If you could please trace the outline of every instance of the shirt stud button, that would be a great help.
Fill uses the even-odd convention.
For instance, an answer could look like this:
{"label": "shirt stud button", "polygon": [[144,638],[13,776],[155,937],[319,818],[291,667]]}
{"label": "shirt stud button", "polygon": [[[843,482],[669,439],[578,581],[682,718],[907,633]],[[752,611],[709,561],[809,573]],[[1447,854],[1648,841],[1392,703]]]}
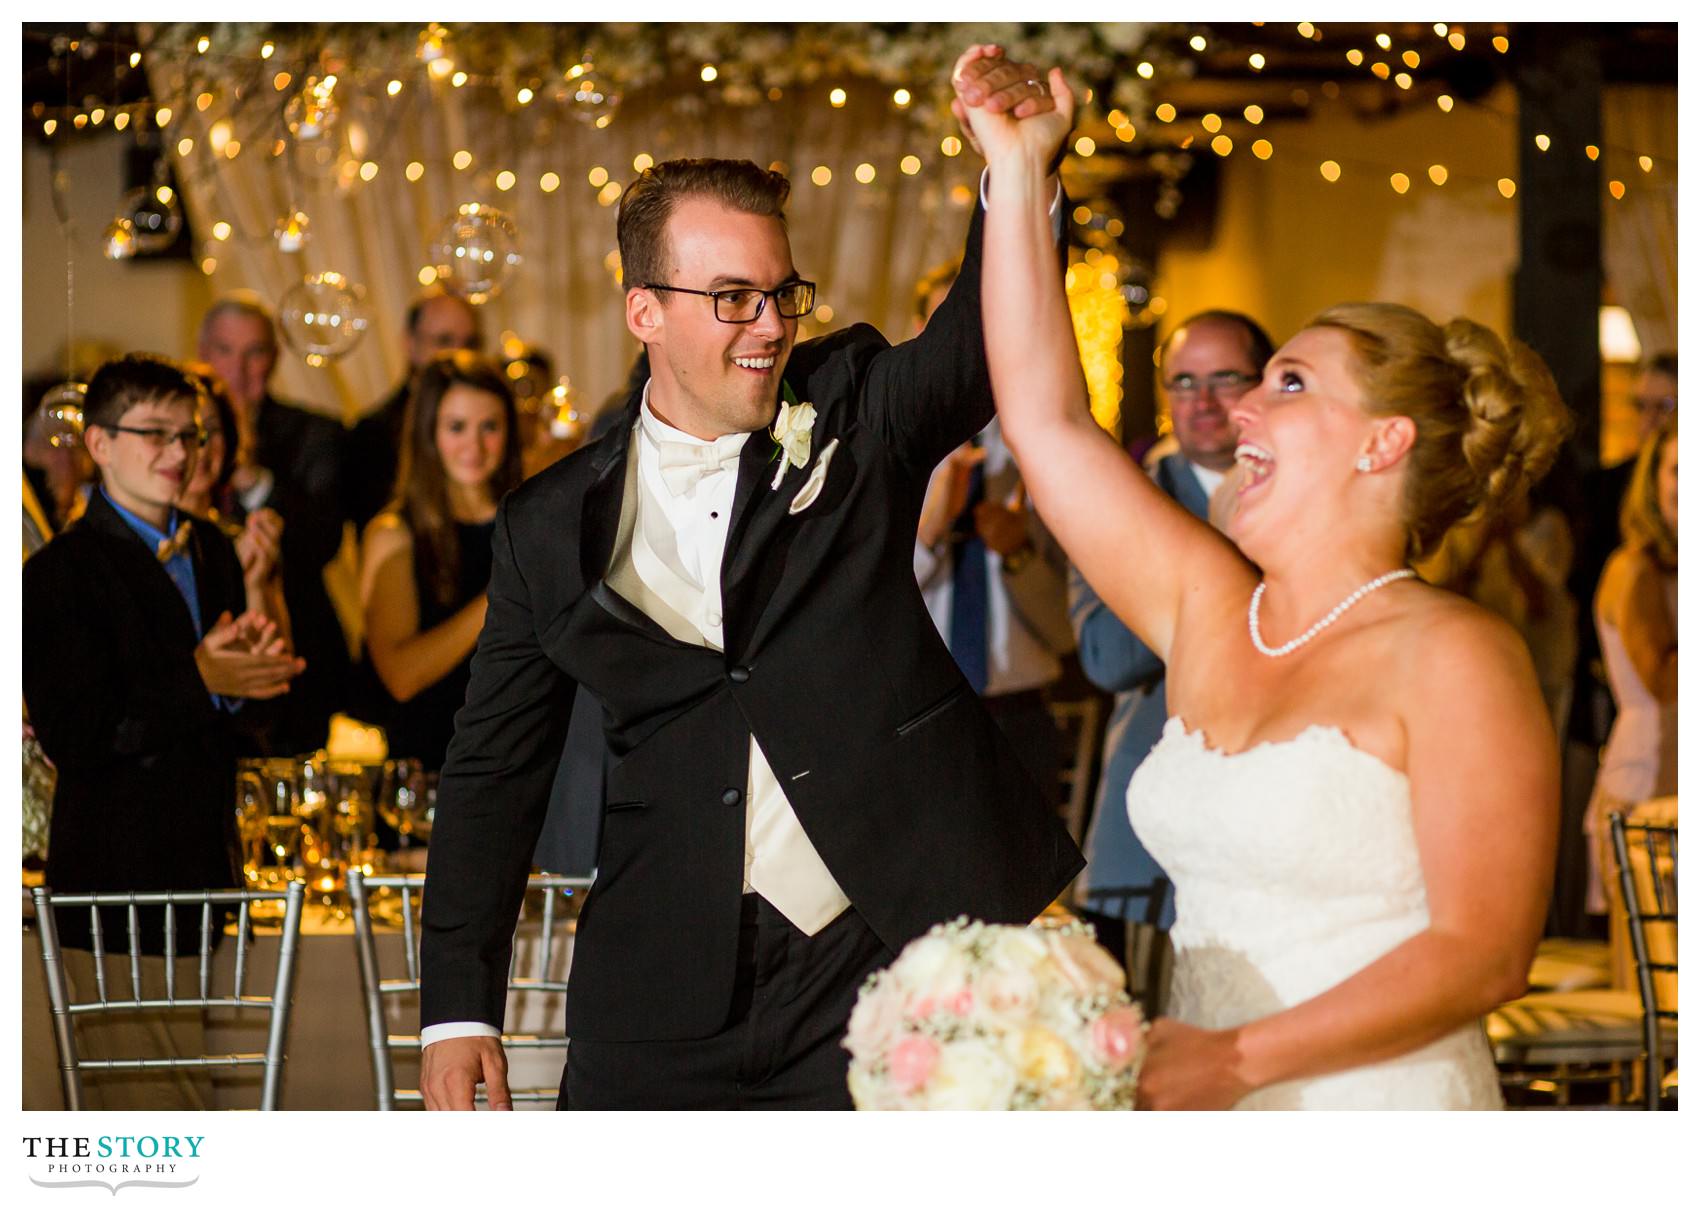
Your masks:
{"label": "shirt stud button", "polygon": [[722,803],[729,807],[735,806],[739,804],[742,798],[742,793],[735,788],[728,788],[722,792],[721,799]]}
{"label": "shirt stud button", "polygon": [[750,671],[747,667],[741,666],[737,666],[730,670],[728,676],[732,682],[740,684],[746,683],[750,677]]}

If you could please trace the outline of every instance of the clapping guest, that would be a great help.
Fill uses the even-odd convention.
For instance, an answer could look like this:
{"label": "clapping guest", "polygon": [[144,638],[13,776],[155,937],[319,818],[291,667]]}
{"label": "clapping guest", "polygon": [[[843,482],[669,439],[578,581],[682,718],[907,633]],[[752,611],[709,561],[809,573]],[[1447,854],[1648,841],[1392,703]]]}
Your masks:
{"label": "clapping guest", "polygon": [[1586,820],[1593,843],[1595,877],[1590,886],[1589,910],[1610,912],[1614,984],[1630,987],[1630,962],[1626,923],[1612,855],[1607,819],[1610,812],[1630,812],[1638,802],[1677,793],[1677,453],[1677,420],[1673,413],[1643,442],[1619,516],[1624,543],[1608,559],[1595,601],[1595,618],[1602,655],[1618,713],[1605,746]]}
{"label": "clapping guest", "polygon": [[454,715],[464,701],[472,654],[484,621],[494,519],[500,498],[521,481],[521,455],[514,401],[503,374],[491,362],[465,351],[438,356],[417,373],[408,409],[395,500],[368,525],[362,545],[360,595],[365,618],[367,656],[381,691],[372,713],[386,729],[392,755],[419,758],[429,770],[441,767],[453,729]]}
{"label": "clapping guest", "polygon": [[205,442],[176,504],[187,513],[213,521],[232,542],[241,562],[248,609],[271,619],[287,642],[290,634],[282,581],[281,537],[283,522],[275,510],[263,507],[251,512],[240,522],[230,483],[238,462],[238,428],[235,411],[224,384],[210,366],[191,362],[185,368],[201,390],[202,405],[199,415]]}

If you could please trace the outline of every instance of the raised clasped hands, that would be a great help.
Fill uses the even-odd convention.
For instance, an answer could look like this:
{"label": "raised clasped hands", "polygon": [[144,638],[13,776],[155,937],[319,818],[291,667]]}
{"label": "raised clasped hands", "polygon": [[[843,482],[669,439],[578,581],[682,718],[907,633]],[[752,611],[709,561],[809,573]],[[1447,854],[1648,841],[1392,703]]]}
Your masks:
{"label": "raised clasped hands", "polygon": [[1213,1031],[1191,1026],[1170,1018],[1158,1018],[1151,1024],[1146,1037],[1146,1053],[1140,1069],[1136,1105],[1143,1110],[1228,1110],[1253,1089],[1239,1074],[1241,1058],[1235,1031]]}
{"label": "raised clasped hands", "polygon": [[197,668],[209,693],[232,698],[269,699],[287,693],[290,680],[304,670],[305,662],[291,653],[286,639],[280,635],[276,623],[257,611],[247,611],[234,618],[226,610],[207,631],[194,653]]}
{"label": "raised clasped hands", "polygon": [[1012,157],[1034,163],[1047,173],[1053,170],[1074,120],[1074,94],[1059,67],[1046,72],[1034,65],[1005,58],[1002,47],[976,44],[967,48],[956,62],[951,78],[956,93],[951,108],[971,144],[991,166]]}

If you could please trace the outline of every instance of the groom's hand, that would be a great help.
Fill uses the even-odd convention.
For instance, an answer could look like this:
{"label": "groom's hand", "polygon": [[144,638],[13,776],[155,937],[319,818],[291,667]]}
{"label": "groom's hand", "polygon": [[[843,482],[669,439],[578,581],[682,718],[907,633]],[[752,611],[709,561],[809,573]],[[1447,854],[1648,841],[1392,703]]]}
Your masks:
{"label": "groom's hand", "polygon": [[1047,171],[1054,171],[1074,120],[1074,96],[1059,68],[1046,73],[1036,65],[1005,59],[1001,47],[975,44],[960,56],[951,75],[955,93],[951,108],[971,145],[991,164],[1008,153],[1035,156]]}
{"label": "groom's hand", "polygon": [[421,1092],[428,1110],[474,1110],[476,1088],[481,1082],[485,1087],[490,1110],[512,1111],[512,1104],[506,1078],[507,1070],[505,1055],[498,1039],[486,1035],[449,1038],[432,1044],[423,1050],[420,1076]]}

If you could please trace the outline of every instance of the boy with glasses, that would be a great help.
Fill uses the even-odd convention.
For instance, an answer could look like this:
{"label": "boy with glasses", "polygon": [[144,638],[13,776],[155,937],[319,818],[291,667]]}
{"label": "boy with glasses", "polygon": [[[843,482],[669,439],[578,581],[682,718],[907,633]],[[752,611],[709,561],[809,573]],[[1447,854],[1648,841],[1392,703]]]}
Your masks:
{"label": "boy with glasses", "polygon": [[[180,512],[173,503],[192,472],[202,442],[196,386],[181,368],[163,358],[134,354],[103,365],[91,379],[84,407],[84,443],[101,476],[83,516],[24,566],[22,602],[24,695],[42,747],[58,769],[45,881],[59,893],[229,887],[237,884],[233,806],[235,753],[229,719],[246,698],[276,698],[302,668],[264,616],[247,611],[243,573],[233,545],[215,524]],[[88,947],[88,918],[69,914],[61,923],[61,938],[68,947]],[[199,916],[191,914],[179,926],[178,953],[193,954],[198,946]],[[103,926],[114,949],[125,946],[124,914],[114,912]],[[150,951],[161,947],[157,909],[151,926],[144,910],[143,929]]]}

